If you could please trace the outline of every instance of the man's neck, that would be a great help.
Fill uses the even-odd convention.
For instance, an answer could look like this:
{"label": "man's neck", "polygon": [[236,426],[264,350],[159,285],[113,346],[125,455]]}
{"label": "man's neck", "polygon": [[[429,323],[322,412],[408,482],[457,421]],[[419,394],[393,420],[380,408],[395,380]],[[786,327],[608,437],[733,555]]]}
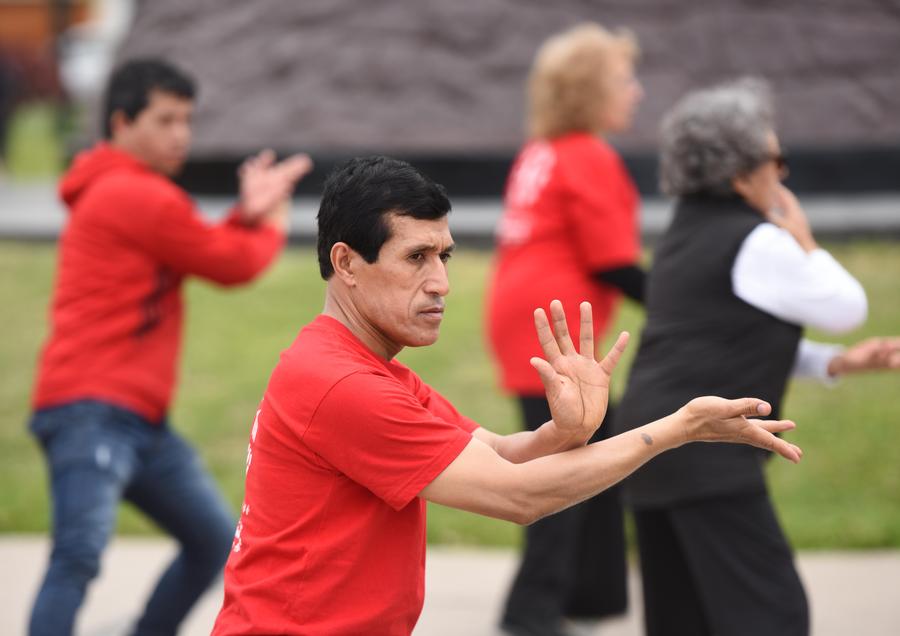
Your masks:
{"label": "man's neck", "polygon": [[370,322],[364,319],[351,302],[332,293],[330,289],[326,293],[325,305],[321,313],[335,319],[346,327],[369,349],[378,356],[388,361],[394,358],[402,349],[389,341],[383,334],[372,326]]}
{"label": "man's neck", "polygon": [[168,174],[152,165],[130,146],[115,139],[110,139],[106,141],[109,146],[127,155],[142,166],[147,169],[168,179],[172,179],[173,175]]}
{"label": "man's neck", "polygon": [[128,145],[114,139],[108,139],[106,142],[108,146],[118,151],[127,155],[142,166],[152,170],[148,164],[135,152],[131,149]]}

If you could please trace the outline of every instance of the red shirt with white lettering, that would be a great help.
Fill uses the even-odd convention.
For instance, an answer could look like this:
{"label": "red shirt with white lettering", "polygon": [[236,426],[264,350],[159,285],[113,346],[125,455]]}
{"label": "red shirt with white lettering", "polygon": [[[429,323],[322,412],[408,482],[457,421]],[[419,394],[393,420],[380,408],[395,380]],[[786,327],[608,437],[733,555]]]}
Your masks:
{"label": "red shirt with white lettering", "polygon": [[592,273],[635,264],[639,258],[638,195],[632,181],[617,152],[602,139],[586,133],[573,133],[548,141],[530,141],[518,155],[508,180],[504,202],[504,211],[497,230],[497,253],[488,292],[487,329],[490,345],[500,366],[502,387],[519,395],[544,395],[543,385],[528,360],[534,356],[543,356],[534,330],[533,313],[538,306],[547,309],[552,299],[562,300],[573,338],[577,342],[580,302],[589,300],[593,308],[595,342],[599,342],[613,314],[620,293],[614,288],[596,281]]}
{"label": "red shirt with white lettering", "polygon": [[77,400],[97,399],[128,408],[154,424],[160,421],[169,407],[176,378],[183,317],[182,284],[185,275],[195,275],[223,285],[243,284],[261,273],[274,259],[285,243],[283,233],[269,226],[243,227],[236,212],[219,224],[206,223],[187,194],[169,179],[155,172],[124,151],[107,143],[101,143],[78,155],[60,184],[60,194],[68,208],[69,218],[60,239],[56,279],[50,313],[50,332],[40,356],[33,399],[34,408],[50,407]]}
{"label": "red shirt with white lettering", "polygon": [[424,599],[425,525],[426,502],[417,495],[458,456],[479,425],[459,414],[452,405],[401,363],[379,358],[338,321],[322,314],[302,330],[274,370],[252,428],[248,452],[245,497],[232,551],[225,569],[225,601],[212,631],[215,636],[243,634],[409,635],[418,619]]}

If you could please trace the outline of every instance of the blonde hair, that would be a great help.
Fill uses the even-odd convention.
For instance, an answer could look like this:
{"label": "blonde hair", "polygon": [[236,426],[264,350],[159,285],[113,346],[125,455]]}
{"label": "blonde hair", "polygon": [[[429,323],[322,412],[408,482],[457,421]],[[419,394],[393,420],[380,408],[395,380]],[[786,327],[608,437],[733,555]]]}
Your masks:
{"label": "blonde hair", "polygon": [[529,112],[528,117],[528,134],[534,138],[549,139],[574,131],[600,132],[604,104],[608,90],[606,76],[610,59],[623,56],[633,62],[638,57],[639,49],[634,35],[624,28],[612,32],[595,23],[584,23],[547,39],[537,52],[528,81]]}

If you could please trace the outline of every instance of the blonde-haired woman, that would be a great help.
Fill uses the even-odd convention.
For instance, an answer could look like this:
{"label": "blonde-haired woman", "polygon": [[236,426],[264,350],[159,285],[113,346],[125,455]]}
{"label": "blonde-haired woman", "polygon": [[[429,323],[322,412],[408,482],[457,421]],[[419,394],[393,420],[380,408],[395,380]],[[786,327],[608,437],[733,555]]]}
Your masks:
{"label": "blonde-haired woman", "polygon": [[[537,53],[529,80],[528,140],[516,158],[505,191],[504,212],[497,231],[497,256],[488,295],[488,337],[501,373],[502,386],[518,398],[526,428],[534,430],[552,417],[541,381],[528,362],[541,352],[533,330],[533,311],[557,298],[563,302],[570,324],[577,324],[579,303],[587,299],[593,305],[595,342],[601,342],[621,294],[642,301],[644,274],[639,267],[638,194],[619,156],[602,136],[627,129],[643,92],[633,72],[638,52],[636,41],[627,31],[611,32],[596,24],[583,24],[548,39]],[[566,618],[595,619],[623,612],[627,606],[622,512],[616,488],[596,498],[532,525],[526,531],[523,559],[507,601],[501,627],[510,634],[564,634]],[[598,435],[607,437],[607,426]]]}

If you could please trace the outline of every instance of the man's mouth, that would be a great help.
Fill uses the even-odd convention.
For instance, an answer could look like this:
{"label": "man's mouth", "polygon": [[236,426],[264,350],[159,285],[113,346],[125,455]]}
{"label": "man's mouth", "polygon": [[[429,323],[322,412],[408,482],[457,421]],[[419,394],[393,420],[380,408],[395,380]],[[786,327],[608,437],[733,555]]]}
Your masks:
{"label": "man's mouth", "polygon": [[425,315],[427,317],[434,319],[442,319],[444,312],[444,306],[434,306],[423,309],[420,313]]}

